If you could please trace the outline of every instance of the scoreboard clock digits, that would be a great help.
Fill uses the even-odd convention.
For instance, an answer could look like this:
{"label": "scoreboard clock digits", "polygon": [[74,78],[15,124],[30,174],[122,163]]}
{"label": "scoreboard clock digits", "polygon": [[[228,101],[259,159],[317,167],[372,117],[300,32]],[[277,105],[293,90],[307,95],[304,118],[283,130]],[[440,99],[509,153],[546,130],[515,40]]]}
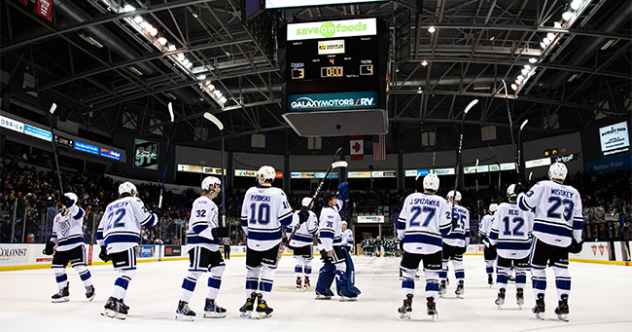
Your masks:
{"label": "scoreboard clock digits", "polygon": [[321,77],[325,78],[328,77],[342,77],[343,75],[343,67],[341,66],[338,66],[334,67],[322,67],[321,70]]}
{"label": "scoreboard clock digits", "polygon": [[292,79],[302,79],[305,77],[304,73],[304,69],[302,68],[298,68],[300,69],[292,69]]}
{"label": "scoreboard clock digits", "polygon": [[371,63],[371,65],[361,65],[360,68],[360,75],[373,75],[374,73],[374,67]]}

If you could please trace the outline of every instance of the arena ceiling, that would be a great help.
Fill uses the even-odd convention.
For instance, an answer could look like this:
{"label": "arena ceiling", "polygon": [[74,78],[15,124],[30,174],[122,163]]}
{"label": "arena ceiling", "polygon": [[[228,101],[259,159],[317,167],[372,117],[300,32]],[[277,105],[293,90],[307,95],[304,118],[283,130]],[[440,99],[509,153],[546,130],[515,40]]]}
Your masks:
{"label": "arena ceiling", "polygon": [[[167,104],[172,101],[175,113],[175,143],[201,146],[218,140],[215,127],[203,118],[204,112],[212,112],[226,125],[226,137],[238,137],[256,133],[281,133],[300,141],[282,118],[281,74],[277,60],[269,61],[242,22],[241,1],[237,0],[54,0],[54,15],[51,23],[33,12],[33,2],[25,6],[19,0],[2,0],[1,43],[3,99],[10,99],[10,111],[41,119],[53,102],[59,105],[56,116],[80,123],[83,129],[111,137],[116,132],[128,132],[166,137],[170,131]],[[278,10],[272,16],[274,26],[279,27],[287,23],[367,17],[379,17],[391,23],[393,39],[395,17],[410,23],[410,58],[392,65],[389,110],[390,131],[405,133],[412,142],[420,141],[421,130],[436,131],[439,140],[448,136],[461,121],[463,109],[474,98],[481,100],[467,117],[467,127],[493,126],[508,128],[507,103],[515,126],[529,118],[525,131],[551,133],[584,129],[600,118],[629,116],[632,108],[631,0],[418,0],[416,10],[395,1]],[[156,38],[163,37],[167,41],[163,50],[131,23],[138,16],[156,28]],[[227,100],[223,107],[199,87],[201,82],[210,79]],[[578,1],[583,7],[569,28],[562,17],[573,1]],[[534,69],[516,90],[511,87],[526,66]],[[176,59],[183,57],[191,64],[188,71]],[[549,44],[541,45],[545,38],[550,38]],[[508,83],[506,95],[502,79]]]}

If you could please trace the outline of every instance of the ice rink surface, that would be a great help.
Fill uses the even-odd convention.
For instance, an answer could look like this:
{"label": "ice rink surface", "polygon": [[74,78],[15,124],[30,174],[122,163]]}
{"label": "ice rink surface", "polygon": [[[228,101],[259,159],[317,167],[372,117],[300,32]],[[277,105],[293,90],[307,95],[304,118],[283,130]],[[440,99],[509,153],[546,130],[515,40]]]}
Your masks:
{"label": "ice rink surface", "polygon": [[[530,331],[632,331],[632,267],[571,262],[572,290],[570,301],[570,323],[559,321],[553,312],[558,303],[551,269],[547,269],[546,320],[537,320],[531,312],[534,301],[529,279],[525,293],[525,305],[521,311],[515,303],[515,283],[509,283],[505,308],[502,312],[495,306],[496,289],[487,287],[483,256],[465,256],[466,276],[465,299],[456,299],[454,276],[450,273],[451,282],[446,299],[439,299],[437,305],[440,318],[432,323],[426,315],[423,274],[416,287],[411,320],[401,320],[396,310],[401,304],[401,282],[398,278],[399,258],[385,257],[379,258],[355,257],[357,285],[363,293],[357,302],[340,302],[335,298],[329,301],[315,300],[313,291],[295,292],[294,259],[286,256],[280,262],[269,304],[274,310],[273,317],[261,320],[239,318],[238,309],[245,301],[245,258],[237,257],[227,261],[227,267],[217,302],[229,311],[225,319],[204,319],[202,310],[206,293],[207,274],[201,277],[190,305],[198,314],[194,322],[174,321],[174,314],[179,299],[182,281],[187,269],[187,261],[160,262],[139,264],[136,276],[130,284],[125,302],[131,307],[126,321],[113,320],[99,315],[111,291],[116,274],[110,265],[90,267],[96,291],[94,302],[87,302],[84,295],[85,289],[74,269],[67,269],[70,283],[70,303],[52,304],[49,297],[57,291],[53,272],[49,269],[0,272],[0,331],[48,331],[81,332],[104,331],[112,332],[135,331],[157,332],[162,331],[364,331],[483,331],[487,332]],[[315,285],[320,261],[315,258],[311,284]]]}

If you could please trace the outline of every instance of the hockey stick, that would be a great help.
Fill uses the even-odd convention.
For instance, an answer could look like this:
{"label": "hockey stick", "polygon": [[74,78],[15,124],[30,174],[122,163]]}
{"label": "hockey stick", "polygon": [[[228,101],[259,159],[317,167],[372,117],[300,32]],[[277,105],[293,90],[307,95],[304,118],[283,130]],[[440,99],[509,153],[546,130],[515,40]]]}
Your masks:
{"label": "hockey stick", "polygon": [[462,148],[464,132],[465,122],[465,118],[470,109],[480,101],[478,99],[474,99],[473,101],[468,104],[464,111],[462,122],[462,129],[460,137],[457,160],[457,166],[455,172],[455,176],[454,195],[452,205],[452,214],[454,214],[455,201],[458,184],[460,173],[460,169],[462,165]]}
{"label": "hockey stick", "polygon": [[508,92],[506,83],[503,78],[502,83],[503,81],[503,83],[505,95],[505,99],[507,112],[509,123],[511,142],[512,140],[512,145],[514,153],[514,161],[516,165],[516,171],[517,181],[520,181],[520,172],[518,159],[517,154],[517,150],[514,138],[513,126],[513,122],[509,105],[508,98]]}
{"label": "hockey stick", "polygon": [[205,112],[204,118],[208,120],[218,127],[220,131],[221,135],[221,170],[222,174],[221,176],[222,188],[221,193],[222,191],[222,227],[226,227],[226,223],[225,200],[225,174],[224,149],[224,136],[223,131],[224,127],[220,120],[218,119],[209,112]]}
{"label": "hockey stick", "polygon": [[480,208],[479,194],[478,175],[478,169],[479,161],[480,160],[476,159],[476,167],[475,165],[476,171],[475,180],[476,190],[477,210],[478,220],[480,226],[481,219]]}
{"label": "hockey stick", "polygon": [[170,120],[171,124],[170,133],[168,137],[166,148],[166,162],[163,171],[162,181],[160,193],[158,206],[159,210],[162,206],[163,198],[165,183],[166,175],[168,167],[169,161],[169,150],[171,137],[173,136],[175,126],[173,124],[174,119],[174,115],[172,107],[172,103],[171,102],[168,104],[168,108],[170,116]]}
{"label": "hockey stick", "polygon": [[60,196],[64,194],[64,192],[60,167],[59,169],[58,158],[56,148],[54,140],[54,136],[52,124],[52,117],[57,107],[56,103],[53,103],[50,108],[48,116],[49,120],[49,126],[51,134],[52,135],[51,140],[57,172],[59,184],[60,192]]}
{"label": "hockey stick", "polygon": [[[519,130],[518,139],[518,151],[517,156],[518,166],[517,164],[518,169],[521,169],[522,160],[521,156],[522,150],[521,133],[524,128],[528,122],[528,119],[526,119],[521,125]],[[525,179],[520,179],[519,177],[518,181],[519,183],[523,181]]]}
{"label": "hockey stick", "polygon": [[[335,153],[333,161],[322,180],[321,180],[317,189],[313,195],[308,206],[308,208],[312,206],[313,203],[316,198],[321,190],[325,180],[333,169],[337,168],[348,167],[348,163],[345,161],[336,161],[338,154],[343,150],[341,146]],[[299,227],[295,227],[292,233],[286,242],[286,245],[281,245],[279,251],[277,259],[277,264],[282,257],[284,251],[287,246],[291,241],[297,231]]]}

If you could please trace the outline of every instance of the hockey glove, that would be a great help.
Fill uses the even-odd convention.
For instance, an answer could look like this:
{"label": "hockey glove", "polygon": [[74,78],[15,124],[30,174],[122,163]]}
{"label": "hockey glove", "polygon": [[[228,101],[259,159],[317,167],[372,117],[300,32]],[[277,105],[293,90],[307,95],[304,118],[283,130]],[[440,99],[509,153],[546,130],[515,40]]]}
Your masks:
{"label": "hockey glove", "polygon": [[515,187],[514,192],[517,196],[518,195],[522,193],[527,193],[528,191],[527,187],[522,184],[519,184]]}
{"label": "hockey glove", "polygon": [[337,188],[338,190],[338,199],[339,199],[344,202],[350,201],[349,200],[349,194],[348,183],[346,182],[342,182],[344,183],[340,183]]}
{"label": "hockey glove", "polygon": [[571,245],[567,248],[570,253],[577,254],[581,252],[583,247],[583,241],[581,242],[577,242],[573,237]]}
{"label": "hockey glove", "polygon": [[100,246],[100,250],[99,257],[102,261],[107,263],[110,259],[107,253],[107,250],[105,246]]}
{"label": "hockey glove", "polygon": [[308,216],[308,212],[301,210],[300,212],[299,210],[298,216],[299,220],[299,224],[301,224],[305,223],[308,219],[309,215]]}
{"label": "hockey glove", "polygon": [[162,209],[158,208],[156,209],[154,209],[153,212],[158,218],[158,219],[162,218],[163,214],[163,213]]}
{"label": "hockey glove", "polygon": [[453,231],[457,229],[458,227],[458,220],[459,220],[458,216],[454,215],[452,218],[451,222],[452,226],[452,229]]}
{"label": "hockey glove", "polygon": [[329,257],[327,254],[327,251],[323,249],[323,250],[320,251],[321,256],[321,260],[325,263],[333,263],[333,257]]}
{"label": "hockey glove", "polygon": [[61,199],[61,203],[67,207],[65,208],[69,208],[68,209],[74,205],[74,201],[70,198],[65,196],[62,196]]}
{"label": "hockey glove", "polygon": [[229,233],[228,228],[226,227],[220,227],[218,228],[213,228],[211,232],[212,232],[213,238],[217,239],[220,238],[227,237]]}
{"label": "hockey glove", "polygon": [[43,254],[46,255],[52,255],[54,251],[55,243],[51,241],[49,241],[48,243],[47,241],[46,247],[43,251]]}

